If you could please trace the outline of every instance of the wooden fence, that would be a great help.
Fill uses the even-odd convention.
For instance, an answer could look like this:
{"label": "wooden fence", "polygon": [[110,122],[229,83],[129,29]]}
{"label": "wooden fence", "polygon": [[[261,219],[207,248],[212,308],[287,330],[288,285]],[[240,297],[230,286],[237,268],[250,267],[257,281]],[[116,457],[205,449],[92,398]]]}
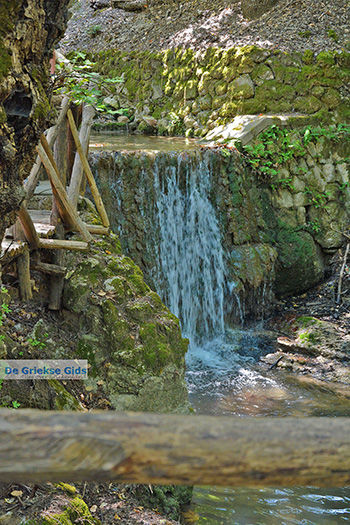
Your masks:
{"label": "wooden fence", "polygon": [[284,486],[307,485],[332,487],[350,485],[350,418],[312,417],[308,418],[246,417],[226,417],[163,415],[140,413],[94,412],[83,413],[0,409],[0,481],[11,482],[114,480],[120,482],[166,484],[240,486]]}

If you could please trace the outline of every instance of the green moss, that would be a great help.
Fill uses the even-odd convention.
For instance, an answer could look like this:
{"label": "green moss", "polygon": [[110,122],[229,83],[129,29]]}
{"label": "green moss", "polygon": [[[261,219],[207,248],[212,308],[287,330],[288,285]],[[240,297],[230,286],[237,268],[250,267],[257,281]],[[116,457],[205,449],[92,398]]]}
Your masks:
{"label": "green moss", "polygon": [[302,332],[298,334],[298,339],[301,343],[306,344],[316,344],[319,340],[319,338],[314,333],[310,332]]}
{"label": "green moss", "polygon": [[152,486],[152,491],[145,485],[139,485],[135,487],[135,492],[138,500],[146,507],[159,509],[157,510],[172,519],[177,520],[181,519],[181,508],[191,502],[192,494],[192,487],[176,486],[171,485],[163,486]]}
{"label": "green moss", "polygon": [[304,63],[308,65],[312,64],[314,61],[314,52],[311,50],[305,50],[304,54],[302,58]]}
{"label": "green moss", "polygon": [[6,48],[5,47],[1,41],[0,42],[0,80],[7,75],[10,70],[12,65],[11,52]]}
{"label": "green moss", "polygon": [[64,492],[70,495],[74,495],[78,492],[77,491],[76,487],[67,483],[61,482],[59,483],[55,483],[54,486],[60,489]]}
{"label": "green moss", "polygon": [[107,340],[108,347],[110,351],[115,357],[125,351],[133,350],[135,346],[135,342],[131,335],[132,332],[131,327],[127,321],[123,319],[119,310],[111,300],[105,300],[102,304],[103,320],[106,326]]}
{"label": "green moss", "polygon": [[56,410],[81,410],[82,408],[79,402],[73,395],[69,393],[63,385],[57,380],[53,379],[49,379],[48,382],[51,388],[55,391],[55,395],[54,402]]}
{"label": "green moss", "polygon": [[320,324],[320,322],[317,318],[309,316],[302,316],[298,318],[295,321],[298,326],[298,327],[305,328],[319,324]]}
{"label": "green moss", "polygon": [[68,502],[67,503],[62,512],[56,513],[49,516],[45,516],[40,523],[42,525],[73,525],[77,523],[84,525],[99,525],[102,523],[100,521],[92,516],[86,503],[79,497],[75,497]]}
{"label": "green moss", "polygon": [[335,63],[335,53],[332,51],[323,51],[319,53],[316,58],[316,62],[322,66],[327,65],[334,65]]}

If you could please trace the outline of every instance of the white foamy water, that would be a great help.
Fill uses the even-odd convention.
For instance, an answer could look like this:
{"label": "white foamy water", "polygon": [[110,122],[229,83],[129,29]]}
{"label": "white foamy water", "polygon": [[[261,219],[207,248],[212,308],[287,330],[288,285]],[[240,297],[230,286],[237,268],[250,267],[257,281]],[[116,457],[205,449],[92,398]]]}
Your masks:
{"label": "white foamy water", "polygon": [[[221,243],[221,236],[215,212],[209,198],[211,186],[210,166],[208,157],[201,157],[195,166],[188,165],[184,179],[179,181],[180,165],[165,168],[165,173],[160,173],[156,164],[155,179],[157,210],[157,217],[159,228],[159,244],[158,291],[170,309],[181,321],[183,333],[193,343],[224,334],[224,320],[225,270],[223,249]],[[181,163],[180,156],[177,164]]]}

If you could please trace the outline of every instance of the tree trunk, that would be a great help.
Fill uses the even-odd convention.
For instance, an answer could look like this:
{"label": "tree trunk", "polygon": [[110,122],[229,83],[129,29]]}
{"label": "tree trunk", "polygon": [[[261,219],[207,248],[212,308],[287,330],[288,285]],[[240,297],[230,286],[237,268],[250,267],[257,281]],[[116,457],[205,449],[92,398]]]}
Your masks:
{"label": "tree trunk", "polygon": [[0,54],[1,58],[0,69],[0,242],[6,228],[15,221],[16,213],[24,197],[23,180],[28,177],[35,159],[35,147],[43,130],[49,126],[48,115],[52,110],[48,97],[49,63],[54,45],[62,35],[66,25],[68,0],[19,0],[15,2],[0,1]]}

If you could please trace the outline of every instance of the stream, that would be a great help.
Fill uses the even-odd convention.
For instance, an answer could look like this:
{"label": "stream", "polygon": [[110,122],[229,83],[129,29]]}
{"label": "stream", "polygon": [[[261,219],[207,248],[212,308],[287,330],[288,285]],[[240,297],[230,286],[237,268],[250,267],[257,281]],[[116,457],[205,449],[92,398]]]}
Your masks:
{"label": "stream", "polygon": [[[195,140],[175,138],[96,135],[91,138],[91,151],[108,150],[119,157],[125,152],[166,153],[176,157],[176,161],[154,163],[152,189],[156,200],[152,205],[147,194],[144,203],[139,196],[140,216],[149,215],[148,229],[152,225],[153,231],[149,233],[149,260],[153,261],[149,273],[154,287],[165,303],[180,320],[184,337],[190,340],[187,362],[187,381],[191,403],[197,413],[232,416],[350,416],[350,401],[337,396],[332,392],[310,383],[302,383],[292,374],[279,371],[266,371],[259,364],[259,358],[270,351],[268,338],[264,336],[263,321],[259,321],[254,328],[231,328],[226,321],[226,303],[235,304],[240,318],[244,322],[244,310],[235,291],[236,282],[228,280],[218,220],[210,199],[212,166],[205,157],[198,156],[197,166],[183,170],[183,161],[177,156],[180,152],[199,149]],[[249,489],[241,488],[195,487],[188,522],[211,525],[337,524],[350,521],[350,488],[322,489],[311,487]],[[122,170],[116,171],[111,185],[122,244],[128,241],[127,234],[122,225],[129,217],[123,207]],[[145,180],[144,173],[140,177],[140,185]]]}

